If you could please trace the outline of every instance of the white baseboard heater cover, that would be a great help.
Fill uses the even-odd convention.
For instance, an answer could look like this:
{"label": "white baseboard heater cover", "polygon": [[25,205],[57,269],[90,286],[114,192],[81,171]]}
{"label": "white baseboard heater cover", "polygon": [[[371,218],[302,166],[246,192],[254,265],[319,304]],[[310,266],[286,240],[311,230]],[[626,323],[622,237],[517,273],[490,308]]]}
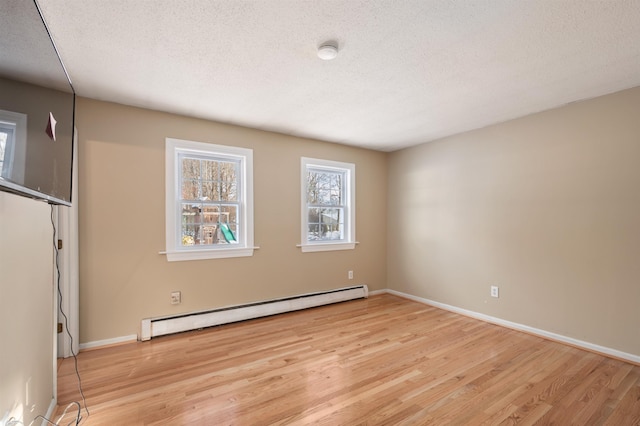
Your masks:
{"label": "white baseboard heater cover", "polygon": [[166,317],[151,318],[143,319],[141,325],[140,340],[145,341],[154,337],[230,323],[315,307],[345,301],[364,298],[368,298],[368,288],[365,284],[360,286],[349,287],[322,292],[312,293],[284,298],[227,307]]}

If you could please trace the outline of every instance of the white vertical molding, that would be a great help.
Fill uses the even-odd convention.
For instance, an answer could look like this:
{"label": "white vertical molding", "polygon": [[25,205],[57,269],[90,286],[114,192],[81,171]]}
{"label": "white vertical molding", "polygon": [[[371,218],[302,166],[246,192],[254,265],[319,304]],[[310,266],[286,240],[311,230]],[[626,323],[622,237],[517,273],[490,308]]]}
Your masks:
{"label": "white vertical molding", "polygon": [[[54,257],[54,290],[55,294],[54,299],[57,303],[55,309],[56,323],[61,322],[63,326],[63,333],[56,334],[57,348],[57,357],[65,358],[70,356],[69,347],[69,337],[64,329],[65,325],[65,321],[60,312],[60,306],[69,319],[69,292],[68,271],[69,267],[67,263],[68,258],[67,254],[68,232],[67,226],[68,218],[68,212],[66,207],[62,206],[56,206],[57,213],[55,222],[57,229],[56,240],[62,240],[63,244],[63,248],[58,250],[58,255],[57,264],[59,269],[60,277],[59,283],[57,282],[58,276],[58,272],[55,267],[56,260]],[[58,293],[58,284],[60,287],[60,293]]]}
{"label": "white vertical molding", "polygon": [[72,206],[68,209],[69,213],[69,242],[68,246],[69,266],[69,271],[68,275],[69,281],[69,299],[70,325],[70,331],[73,338],[73,351],[77,354],[79,350],[79,257],[78,202],[78,140],[77,129],[74,128],[73,159],[72,184]]}
{"label": "white vertical molding", "polygon": [[[56,255],[55,250],[51,246],[52,260],[51,266],[52,268],[52,288],[51,301],[53,305],[52,310],[52,327],[51,331],[53,334],[51,353],[52,359],[52,400],[47,411],[47,416],[52,406],[57,406],[57,374],[58,368],[57,364],[58,352],[60,347],[59,336],[57,333],[57,325],[59,314],[59,308],[57,286],[57,278]],[[51,205],[51,217],[52,225],[57,224],[51,231],[52,239],[50,244],[54,244],[59,237],[59,217],[60,207]]]}
{"label": "white vertical molding", "polygon": [[[66,358],[71,356],[71,342],[73,342],[73,352],[77,354],[79,349],[79,283],[78,216],[78,206],[77,135],[77,129],[74,133],[74,154],[72,180],[72,207],[58,206],[58,238],[63,241],[63,247],[59,252],[59,263],[61,274],[61,279],[60,283],[62,296],[62,307],[67,317],[69,332],[73,338],[71,340],[65,328],[62,333],[58,334],[58,347],[57,356]],[[64,319],[60,315],[55,322],[62,322],[64,327]],[[59,310],[57,305],[55,314],[59,315]],[[58,296],[56,286],[56,301]]]}

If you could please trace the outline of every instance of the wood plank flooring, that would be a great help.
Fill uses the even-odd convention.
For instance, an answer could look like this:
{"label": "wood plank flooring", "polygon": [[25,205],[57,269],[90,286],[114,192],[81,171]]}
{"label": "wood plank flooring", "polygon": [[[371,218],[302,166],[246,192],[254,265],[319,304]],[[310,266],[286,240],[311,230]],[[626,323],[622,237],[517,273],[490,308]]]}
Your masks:
{"label": "wood plank flooring", "polygon": [[[520,332],[496,326],[387,294],[360,300],[276,316],[80,353],[79,367],[90,413],[82,425],[373,425],[470,424],[640,425],[640,367]],[[59,368],[58,412],[71,401],[80,401],[72,359],[65,360]],[[67,415],[61,425],[72,417]]]}

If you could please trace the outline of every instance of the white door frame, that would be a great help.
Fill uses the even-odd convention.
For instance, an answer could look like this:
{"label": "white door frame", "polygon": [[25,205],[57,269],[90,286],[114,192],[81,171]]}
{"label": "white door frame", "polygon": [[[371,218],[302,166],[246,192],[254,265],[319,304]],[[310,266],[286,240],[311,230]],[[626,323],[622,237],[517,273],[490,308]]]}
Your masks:
{"label": "white door frame", "polygon": [[[63,333],[57,334],[57,356],[64,358],[72,356],[72,349],[73,354],[77,354],[79,349],[79,283],[78,216],[78,163],[77,130],[74,130],[74,142],[71,207],[57,206],[57,219],[58,239],[62,241],[62,248],[59,252],[58,264],[60,269],[60,286],[61,300],[58,291],[57,282],[55,287],[56,293],[55,299],[59,304],[56,308],[58,322],[63,324]],[[60,304],[66,316],[66,321],[59,310]],[[57,281],[57,274],[54,270],[54,281]]]}

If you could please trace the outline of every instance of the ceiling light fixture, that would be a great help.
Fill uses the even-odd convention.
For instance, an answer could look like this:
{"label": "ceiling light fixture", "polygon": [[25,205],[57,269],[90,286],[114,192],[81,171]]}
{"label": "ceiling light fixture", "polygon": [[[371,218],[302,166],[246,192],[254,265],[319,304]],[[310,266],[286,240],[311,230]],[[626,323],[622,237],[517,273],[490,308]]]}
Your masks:
{"label": "ceiling light fixture", "polygon": [[328,42],[321,45],[318,49],[317,55],[320,59],[327,60],[331,60],[335,58],[338,54],[338,49],[337,45],[332,42]]}

